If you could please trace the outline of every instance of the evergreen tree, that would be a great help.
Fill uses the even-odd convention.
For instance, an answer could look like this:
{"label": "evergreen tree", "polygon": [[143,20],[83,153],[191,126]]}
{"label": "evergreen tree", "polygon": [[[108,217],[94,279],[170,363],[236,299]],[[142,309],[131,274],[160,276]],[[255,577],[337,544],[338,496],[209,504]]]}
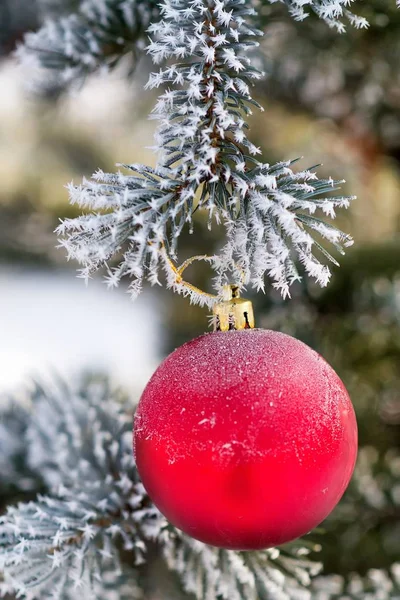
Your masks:
{"label": "evergreen tree", "polygon": [[[339,193],[342,181],[318,178],[315,167],[297,171],[297,160],[285,160],[273,165],[263,162],[259,148],[252,143],[246,117],[262,107],[252,96],[252,85],[263,80],[263,58],[258,47],[272,20],[293,18],[298,32],[307,19],[317,27],[345,37],[345,27],[367,28],[367,18],[358,15],[356,0],[261,0],[164,0],[161,4],[148,0],[86,0],[67,2],[40,2],[42,13],[51,16],[36,33],[28,33],[18,53],[22,60],[36,61],[39,86],[48,86],[50,74],[54,85],[81,84],[85,76],[103,67],[111,68],[128,54],[133,64],[145,49],[157,67],[150,75],[147,87],[161,92],[151,116],[160,122],[156,136],[157,166],[123,165],[117,173],[96,172],[92,179],[69,188],[71,201],[84,209],[84,215],[63,221],[59,227],[60,245],[82,266],[81,275],[86,279],[101,268],[111,288],[127,277],[132,298],[137,296],[146,280],[155,285],[164,276],[167,286],[196,303],[213,307],[227,281],[264,291],[267,278],[284,298],[290,296],[292,284],[307,275],[326,287],[331,274],[326,262],[338,263],[324,245],[328,241],[340,254],[353,240],[324,218],[334,218],[337,208],[347,208],[352,198]],[[159,557],[179,577],[182,593],[210,600],[263,599],[398,598],[400,594],[400,565],[345,577],[320,575],[321,565],[314,556],[324,538],[316,533],[278,548],[249,553],[212,548],[194,540],[169,525],[151,502],[140,481],[131,449],[131,424],[134,403],[110,390],[106,380],[89,380],[72,389],[59,382],[48,388],[34,387],[26,410],[15,404],[4,412],[0,430],[2,477],[8,494],[31,494],[31,500],[9,505],[1,519],[0,540],[1,592],[28,598],[93,598],[106,600],[151,597],[143,582],[143,570],[159,569]],[[207,294],[185,282],[182,276],[190,261],[177,268],[179,236],[186,228],[196,233],[195,212],[206,212],[209,226],[223,224],[226,242],[216,255],[204,257],[215,271],[215,295]],[[374,459],[385,464],[385,478],[375,478],[363,450],[354,483],[340,510],[356,519],[355,508],[369,511],[378,495],[388,512],[396,512],[400,501],[395,492],[399,457],[393,451]],[[271,56],[277,70],[280,58]]]}

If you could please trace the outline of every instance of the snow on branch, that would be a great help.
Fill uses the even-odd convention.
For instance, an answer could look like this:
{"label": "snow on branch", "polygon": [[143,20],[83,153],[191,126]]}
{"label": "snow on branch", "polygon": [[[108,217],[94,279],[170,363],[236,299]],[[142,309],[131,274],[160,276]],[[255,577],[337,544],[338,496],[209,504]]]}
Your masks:
{"label": "snow on branch", "polygon": [[[6,514],[0,521],[0,567],[4,572],[5,578],[4,591],[16,592],[28,599],[73,599],[77,597],[96,600],[116,597],[111,595],[107,597],[107,589],[116,590],[125,583],[126,573],[120,562],[118,549],[114,540],[118,533],[119,525],[115,522],[99,516],[96,508],[80,499],[59,499],[46,496],[41,496],[36,501],[9,507]],[[120,594],[119,598],[131,598],[139,597],[139,590],[133,579],[131,586],[131,596]]]}
{"label": "snow on branch", "polygon": [[[152,115],[160,123],[156,137],[159,160],[155,169],[140,165],[127,166],[134,175],[96,173],[92,180],[70,187],[70,200],[90,212],[75,219],[63,221],[57,230],[70,258],[78,260],[83,265],[82,276],[87,278],[102,265],[106,267],[108,284],[115,287],[126,274],[134,279],[129,289],[134,297],[140,291],[144,277],[157,284],[160,266],[168,269],[166,254],[175,257],[179,236],[184,226],[193,227],[193,215],[198,210],[208,213],[209,224],[222,222],[226,225],[227,243],[221,255],[213,258],[213,265],[217,267],[217,292],[224,277],[238,265],[246,281],[261,289],[264,285],[264,275],[268,274],[284,296],[288,295],[290,284],[298,278],[295,262],[299,260],[304,271],[325,286],[330,272],[313,253],[314,248],[330,260],[335,261],[314,237],[325,238],[339,249],[352,243],[349,237],[314,216],[316,208],[332,218],[336,207],[348,207],[350,198],[329,195],[338,188],[338,182],[318,180],[314,172],[292,172],[290,162],[269,166],[256,159],[260,151],[248,138],[246,118],[258,104],[251,96],[251,85],[264,75],[251,63],[251,54],[262,34],[254,25],[256,11],[244,0],[166,0],[161,7],[162,20],[150,26],[152,37],[148,50],[155,63],[169,61],[150,76],[148,87],[164,87]],[[208,301],[191,289],[191,299],[196,302]]]}
{"label": "snow on branch", "polygon": [[199,600],[243,600],[290,600],[296,598],[300,600],[311,600],[311,594],[308,588],[312,578],[320,572],[322,565],[307,558],[311,551],[318,550],[318,545],[310,541],[298,540],[286,545],[280,549],[275,548],[256,552],[243,552],[231,551],[208,546],[186,536],[178,530],[170,531],[164,530],[160,537],[163,544],[163,553],[169,567],[180,575],[185,591],[193,594]]}
{"label": "snow on branch", "polygon": [[[84,181],[81,186],[70,186],[71,201],[93,212],[77,218],[64,220],[58,228],[57,233],[62,236],[61,245],[67,249],[68,257],[78,261],[84,266],[80,275],[86,279],[101,266],[107,265],[107,283],[109,287],[116,287],[124,275],[134,278],[128,289],[134,299],[141,290],[143,278],[147,276],[152,284],[158,283],[158,272],[162,257],[161,248],[169,239],[173,255],[180,232],[184,225],[191,222],[194,205],[194,198],[197,186],[195,182],[185,182],[175,178],[175,173],[170,169],[160,167],[156,170],[142,165],[122,165],[134,175],[96,173],[91,181]],[[115,256],[119,257],[119,265],[109,269],[107,262]]]}
{"label": "snow on branch", "polygon": [[37,0],[38,10],[40,15],[44,18],[55,18],[64,15],[70,14],[76,10],[82,2],[82,0]]}
{"label": "snow on branch", "polygon": [[[151,0],[83,0],[76,11],[66,16],[48,19],[38,31],[26,34],[24,41],[17,52],[20,61],[30,67],[35,66],[36,80],[35,85],[46,88],[53,84],[62,87],[70,83],[79,83],[89,74],[101,68],[110,68],[115,66],[123,56],[129,54],[135,61],[135,53],[144,49],[144,34],[155,11],[156,2]],[[50,2],[47,10],[52,17],[54,8]],[[46,5],[41,7],[46,14]]]}
{"label": "snow on branch", "polygon": [[[36,32],[27,34],[19,51],[19,55],[23,62],[40,66],[40,76],[38,82],[41,87],[49,86],[49,80],[63,86],[70,83],[79,82],[88,74],[101,68],[112,68],[128,53],[134,61],[136,52],[144,49],[144,34],[151,21],[155,24],[161,18],[158,0],[106,0],[56,1],[40,0],[39,9],[45,20],[41,28]],[[310,13],[314,13],[331,27],[342,33],[345,29],[345,21],[358,28],[368,26],[367,20],[350,11],[349,6],[355,3],[355,0],[262,0],[263,4],[285,4],[291,16],[297,21],[301,21],[308,17]]]}
{"label": "snow on branch", "polygon": [[371,569],[363,576],[353,573],[344,578],[338,575],[334,575],[318,577],[313,583],[312,588],[312,599],[318,600],[398,600],[400,592],[400,563],[395,563],[389,570],[381,569]]}
{"label": "snow on branch", "polygon": [[314,12],[317,16],[327,23],[329,27],[337,29],[341,33],[345,32],[345,27],[343,20],[350,22],[351,25],[357,28],[363,28],[368,27],[368,21],[364,18],[356,15],[347,8],[356,2],[353,0],[268,0],[269,3],[273,4],[277,2],[285,3],[291,16],[296,20],[301,21],[308,17],[310,12]]}
{"label": "snow on branch", "polygon": [[138,476],[132,454],[132,410],[124,412],[124,406],[111,397],[109,387],[102,382],[92,382],[73,392],[61,383],[49,390],[38,386],[33,390],[31,418],[24,440],[28,450],[28,461],[32,469],[40,475],[49,492],[31,502],[9,507],[0,521],[0,567],[4,575],[5,589],[11,589],[28,598],[76,598],[76,587],[84,590],[83,598],[108,598],[106,588],[114,589],[124,582],[126,573],[120,563],[120,550],[124,549],[132,554],[132,564],[142,562],[146,547],[144,540],[157,536],[165,521],[150,503]]}
{"label": "snow on branch", "polygon": [[338,190],[343,182],[330,179],[318,179],[314,170],[295,172],[290,168],[294,160],[273,165],[261,164],[246,173],[248,190],[244,196],[244,202],[235,218],[227,218],[227,242],[220,256],[218,285],[222,285],[224,276],[228,269],[234,270],[236,264],[245,275],[245,281],[250,281],[255,288],[264,290],[266,273],[273,282],[273,286],[280,291],[283,297],[289,296],[290,285],[295,281],[301,279],[296,262],[300,263],[303,270],[323,287],[327,285],[331,274],[329,267],[320,260],[324,258],[336,265],[337,261],[318,241],[318,237],[334,246],[340,254],[344,254],[343,248],[352,245],[352,238],[314,214],[319,213],[324,217],[334,218],[336,208],[348,208],[352,197],[331,194]]}
{"label": "snow on branch", "polygon": [[[27,461],[27,452],[25,440],[25,434],[29,422],[30,416],[29,412],[18,402],[13,402],[10,404],[2,407],[0,414],[0,486],[3,492],[17,489],[24,491],[31,490],[40,485],[40,480],[31,469]],[[4,401],[0,397],[0,402]]]}

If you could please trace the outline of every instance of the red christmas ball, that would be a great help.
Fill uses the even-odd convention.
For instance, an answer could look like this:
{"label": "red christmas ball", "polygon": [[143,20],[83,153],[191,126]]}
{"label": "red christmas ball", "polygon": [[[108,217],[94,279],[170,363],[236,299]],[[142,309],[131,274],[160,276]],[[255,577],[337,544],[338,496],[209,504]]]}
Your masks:
{"label": "red christmas ball", "polygon": [[171,523],[193,537],[206,543],[231,549],[252,550],[280,545],[307,533],[324,519],[339,501],[351,478],[357,454],[357,425],[351,401],[341,379],[322,357],[302,342],[282,333],[258,329],[208,333],[181,346],[166,358],[154,374],[141,397],[135,418],[134,443],[137,467],[147,492],[155,504]]}

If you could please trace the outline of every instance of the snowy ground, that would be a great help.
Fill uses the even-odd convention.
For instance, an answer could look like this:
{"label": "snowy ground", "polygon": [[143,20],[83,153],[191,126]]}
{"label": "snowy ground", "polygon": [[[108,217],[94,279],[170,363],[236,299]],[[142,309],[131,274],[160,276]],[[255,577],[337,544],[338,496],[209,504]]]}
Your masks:
{"label": "snowy ground", "polygon": [[100,370],[111,374],[113,380],[136,393],[140,392],[159,361],[161,343],[156,303],[148,291],[134,303],[122,290],[108,291],[101,281],[92,281],[88,287],[71,272],[61,274],[54,272],[17,271],[3,268],[0,273],[0,392],[8,391],[25,384],[33,377],[47,377],[55,372],[69,379],[84,369]]}

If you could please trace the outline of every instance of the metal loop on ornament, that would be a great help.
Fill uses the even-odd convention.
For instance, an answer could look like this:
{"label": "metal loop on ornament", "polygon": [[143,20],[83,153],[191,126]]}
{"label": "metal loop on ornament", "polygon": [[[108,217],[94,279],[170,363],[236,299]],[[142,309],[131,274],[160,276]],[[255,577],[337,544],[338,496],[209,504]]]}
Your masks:
{"label": "metal loop on ornament", "polygon": [[222,297],[224,299],[213,307],[213,325],[215,331],[223,331],[247,329],[251,329],[255,327],[254,313],[252,303],[250,300],[240,297],[240,291],[239,286],[231,284],[224,286]]}

